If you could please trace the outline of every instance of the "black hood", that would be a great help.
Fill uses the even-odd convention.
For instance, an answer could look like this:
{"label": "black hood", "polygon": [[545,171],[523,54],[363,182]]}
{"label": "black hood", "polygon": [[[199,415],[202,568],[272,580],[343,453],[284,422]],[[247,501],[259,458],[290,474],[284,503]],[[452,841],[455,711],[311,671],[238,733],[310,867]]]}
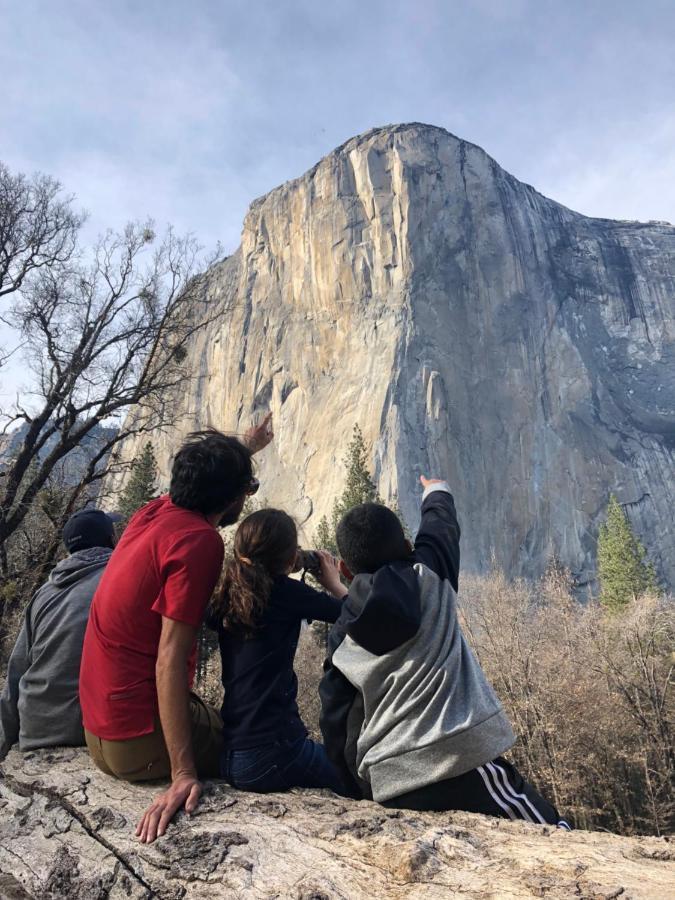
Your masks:
{"label": "black hood", "polygon": [[379,656],[387,653],[407,642],[417,633],[421,619],[420,592],[420,578],[410,561],[400,561],[383,567],[373,574],[359,574],[353,579],[344,608],[344,618],[347,634],[369,652]]}

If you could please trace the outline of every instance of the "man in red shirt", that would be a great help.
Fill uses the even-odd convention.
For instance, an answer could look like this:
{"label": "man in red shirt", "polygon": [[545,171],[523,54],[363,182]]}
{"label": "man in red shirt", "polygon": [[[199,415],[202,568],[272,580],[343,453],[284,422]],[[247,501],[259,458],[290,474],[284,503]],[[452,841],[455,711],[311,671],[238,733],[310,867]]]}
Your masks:
{"label": "man in red shirt", "polygon": [[93,600],[85,638],[80,675],[80,698],[87,746],[96,765],[106,773],[131,782],[171,776],[171,786],[146,811],[136,831],[144,843],[162,835],[175,812],[183,806],[188,814],[196,808],[201,792],[199,777],[218,776],[222,724],[218,713],[190,691],[195,667],[197,633],[221,570],[224,550],[217,528],[237,521],[247,496],[257,490],[258,483],[253,476],[251,456],[272,440],[271,416],[247,433],[243,442],[215,431],[192,434],[174,458],[169,495],[153,500],[134,515],[110,559]]}

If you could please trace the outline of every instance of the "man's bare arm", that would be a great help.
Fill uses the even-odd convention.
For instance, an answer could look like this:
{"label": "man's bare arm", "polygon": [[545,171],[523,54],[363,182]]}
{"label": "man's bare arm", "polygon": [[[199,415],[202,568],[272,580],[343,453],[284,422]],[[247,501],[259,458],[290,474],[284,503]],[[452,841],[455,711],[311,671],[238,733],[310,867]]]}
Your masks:
{"label": "man's bare arm", "polygon": [[185,775],[197,777],[192,744],[189,690],[187,675],[188,661],[194,645],[197,631],[195,627],[163,617],[156,669],[156,676],[160,718],[170,760],[172,780]]}
{"label": "man's bare arm", "polygon": [[197,629],[192,626],[163,617],[156,667],[156,678],[160,718],[171,766],[172,783],[170,789],[159,796],[144,814],[136,832],[142,842],[152,842],[158,836],[162,836],[175,813],[182,807],[190,814],[196,808],[201,792],[195,764],[192,743],[189,692],[187,677],[188,660],[194,644]]}

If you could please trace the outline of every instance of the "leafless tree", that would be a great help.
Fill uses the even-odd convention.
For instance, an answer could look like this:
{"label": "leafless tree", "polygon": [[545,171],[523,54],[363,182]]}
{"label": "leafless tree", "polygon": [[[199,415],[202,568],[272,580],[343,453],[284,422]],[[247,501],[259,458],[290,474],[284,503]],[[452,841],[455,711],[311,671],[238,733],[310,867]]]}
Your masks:
{"label": "leafless tree", "polygon": [[[15,263],[5,267],[15,297],[3,320],[10,325],[32,376],[31,393],[0,414],[4,430],[23,422],[23,440],[11,459],[4,462],[0,480],[0,568],[5,579],[9,574],[8,547],[38,496],[48,486],[60,462],[100,424],[124,423],[102,443],[76,484],[70,486],[62,506],[62,519],[68,516],[116,460],[116,446],[131,435],[171,425],[174,391],[188,379],[186,344],[193,333],[207,323],[211,309],[205,293],[199,248],[192,237],[178,237],[171,228],[159,239],[151,222],[131,224],[121,233],[107,233],[87,255],[73,245],[79,220],[68,217],[67,202],[50,220],[44,209],[49,197],[56,198],[57,186],[47,178],[31,183],[43,185],[47,199],[33,214],[53,222],[53,232],[62,221],[62,241],[56,241],[49,252],[28,254],[19,265],[16,249],[5,251],[7,260],[13,252]],[[32,229],[27,219],[21,226],[26,235],[48,235],[46,227]],[[0,596],[0,621],[3,612]]]}
{"label": "leafless tree", "polygon": [[512,752],[516,762],[565,815],[571,816],[579,828],[607,828],[622,833],[669,833],[675,820],[675,764],[672,645],[675,634],[675,611],[672,598],[642,595],[619,614],[610,614],[597,602],[582,604],[573,599],[563,573],[552,572],[538,584],[508,581],[497,569],[486,577],[464,575],[461,590],[465,629],[484,668],[509,713],[519,739]]}
{"label": "leafless tree", "polygon": [[4,164],[0,161],[0,298],[18,291],[32,273],[45,268],[52,269],[69,261],[76,251],[78,233],[84,217],[73,209],[72,198],[63,195],[60,183],[47,175],[37,174],[30,178],[22,174],[12,174]]}

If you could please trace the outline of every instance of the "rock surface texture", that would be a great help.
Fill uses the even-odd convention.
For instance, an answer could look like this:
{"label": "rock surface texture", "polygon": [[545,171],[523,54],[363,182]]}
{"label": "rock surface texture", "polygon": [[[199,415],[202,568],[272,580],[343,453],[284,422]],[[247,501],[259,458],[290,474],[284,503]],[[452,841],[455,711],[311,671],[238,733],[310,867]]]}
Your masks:
{"label": "rock surface texture", "polygon": [[3,764],[0,782],[0,896],[5,900],[61,898],[100,900],[107,898],[293,898],[297,900],[323,900],[473,898],[583,898],[595,900],[675,897],[675,851],[668,838],[625,838],[609,834],[562,831],[467,814],[413,813],[386,810],[372,803],[348,801],[324,791],[293,791],[285,794],[261,795],[238,793],[222,783],[209,784],[198,813],[189,819],[181,815],[165,837],[150,845],[140,845],[134,837],[135,823],[158,790],[156,786],[132,786],[107,778],[92,767],[85,750],[65,749],[20,755],[15,749]]}
{"label": "rock surface texture", "polygon": [[[190,350],[194,378],[175,399],[178,431],[157,437],[157,451],[166,477],[172,452],[183,433],[205,424],[241,431],[255,413],[270,408],[275,414],[277,442],[259,459],[264,501],[291,509],[310,535],[342,487],[342,457],[355,422],[372,448],[373,467],[382,497],[397,500],[410,526],[416,526],[419,473],[449,476],[463,523],[463,565],[485,571],[493,557],[511,575],[537,576],[554,556],[573,571],[582,585],[593,576],[597,529],[611,490],[618,496],[666,584],[675,585],[675,542],[672,523],[675,489],[675,228],[665,223],[624,222],[590,218],[567,209],[512,177],[481,149],[435,127],[413,124],[377,129],[348,141],[300,178],[280,186],[250,206],[238,252],[209,271],[206,290],[218,318],[194,338]],[[139,449],[131,443],[123,451],[130,459]]]}

